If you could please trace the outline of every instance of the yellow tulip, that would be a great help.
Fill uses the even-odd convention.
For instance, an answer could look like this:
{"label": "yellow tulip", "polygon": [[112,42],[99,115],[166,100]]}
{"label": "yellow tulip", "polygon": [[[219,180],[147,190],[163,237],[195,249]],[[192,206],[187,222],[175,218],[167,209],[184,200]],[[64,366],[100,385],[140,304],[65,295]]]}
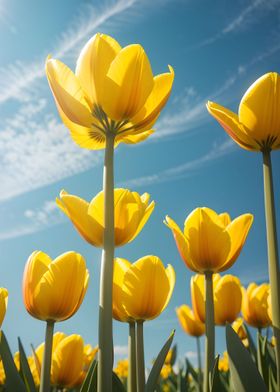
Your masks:
{"label": "yellow tulip", "polygon": [[171,92],[174,76],[174,70],[169,65],[169,72],[154,77],[151,68],[148,58],[143,48],[137,44],[130,45],[123,48],[110,36],[98,33],[89,40],[82,50],[78,59],[75,74],[65,64],[49,57],[46,62],[46,71],[50,87],[54,96],[57,107],[62,120],[69,129],[73,140],[82,147],[95,150],[104,148],[106,136],[110,133],[115,136],[115,146],[122,142],[129,144],[143,141],[153,132],[151,129],[166,103]]}
{"label": "yellow tulip", "polygon": [[179,322],[183,330],[190,335],[195,337],[199,337],[203,335],[205,332],[205,325],[197,318],[196,317],[194,313],[189,306],[185,305],[181,305],[180,307],[176,308],[176,311]]}
{"label": "yellow tulip", "polygon": [[269,293],[267,299],[267,309],[268,315],[271,323],[272,325],[272,308],[271,295],[271,291],[269,288]]}
{"label": "yellow tulip", "polygon": [[175,283],[175,271],[170,264],[166,269],[158,257],[149,255],[141,258],[131,265],[127,260],[119,258],[115,258],[114,265],[113,296],[113,314],[114,318],[120,321],[142,321],[154,319],[161,314],[168,304],[172,294]]}
{"label": "yellow tulip", "polygon": [[[232,275],[226,275],[222,277],[218,274],[213,274],[213,289],[214,309],[215,325],[224,325],[228,322],[231,323],[235,320],[241,309],[242,295],[240,280],[236,277]],[[195,316],[203,322],[205,322],[205,283],[203,275],[196,275],[191,278],[191,294],[193,307]]]}
{"label": "yellow tulip", "polygon": [[166,379],[171,375],[173,371],[172,370],[172,366],[169,364],[164,364],[161,370],[160,375],[160,376],[162,379]]}
{"label": "yellow tulip", "polygon": [[209,112],[220,124],[234,141],[240,146],[245,149],[253,151],[275,150],[280,148],[280,115],[278,110],[280,99],[280,75],[275,72],[271,72],[262,76],[251,85],[244,95],[240,103],[238,114],[235,113],[215,103],[211,102],[207,102],[207,108]]}
{"label": "yellow tulip", "polygon": [[226,372],[229,370],[229,364],[228,353],[225,351],[223,354],[223,356],[219,358],[219,360],[218,367],[219,371]]}
{"label": "yellow tulip", "polygon": [[246,290],[245,288],[242,288],[242,313],[244,318],[247,323],[253,327],[260,328],[264,328],[270,326],[271,322],[268,312],[268,305],[267,300],[269,293],[269,284],[264,283],[258,286],[254,283],[251,283]]}
{"label": "yellow tulip", "polygon": [[204,207],[202,208],[197,208],[189,214],[185,221],[183,233],[177,224],[171,218],[167,216],[165,222],[166,226],[170,228],[173,234],[180,254],[187,267],[196,272],[202,273],[207,272],[221,272],[231,267],[239,255],[241,251],[254,218],[251,214],[244,214],[231,221],[229,214],[225,213],[219,215],[210,208]]}
{"label": "yellow tulip", "polygon": [[89,279],[89,275],[84,258],[80,254],[73,252],[68,252],[61,255],[53,260],[46,254],[40,251],[34,251],[31,255],[26,263],[23,280],[23,297],[25,306],[27,310],[32,316],[41,320],[50,321],[61,321],[70,318],[79,308],[82,302],[87,289]]}
{"label": "yellow tulip", "polygon": [[117,365],[114,369],[114,371],[117,375],[118,377],[122,379],[126,379],[128,377],[128,373],[129,363],[128,359],[121,359],[123,360],[118,360]]}
{"label": "yellow tulip", "polygon": [[0,360],[0,385],[4,385],[6,380],[6,377],[3,364],[2,360]]}
{"label": "yellow tulip", "polygon": [[244,320],[240,317],[239,317],[232,323],[232,327],[234,331],[238,334],[239,338],[242,340],[247,338],[247,334],[244,325]]}
{"label": "yellow tulip", "polygon": [[0,328],[1,328],[3,321],[5,317],[6,312],[8,303],[8,290],[5,288],[0,288]]}
{"label": "yellow tulip", "polygon": [[[154,208],[154,200],[149,204],[150,195],[146,193],[140,195],[136,192],[132,192],[126,189],[114,189],[114,195],[115,233],[115,246],[120,246],[132,241],[138,235],[149,218]],[[60,209],[67,215],[83,238],[92,245],[99,247],[103,247],[104,223],[104,192],[102,191],[95,196],[90,203],[76,196],[71,195],[62,190],[60,194],[60,199],[57,199],[57,203]]]}

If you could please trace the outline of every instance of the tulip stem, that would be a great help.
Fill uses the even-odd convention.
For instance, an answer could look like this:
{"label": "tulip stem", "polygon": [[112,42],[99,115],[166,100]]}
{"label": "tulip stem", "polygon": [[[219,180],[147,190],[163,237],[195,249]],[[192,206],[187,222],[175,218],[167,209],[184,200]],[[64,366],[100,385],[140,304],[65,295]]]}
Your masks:
{"label": "tulip stem", "polygon": [[262,335],[261,330],[261,328],[258,328],[257,337],[257,359],[258,369],[261,376],[263,377],[262,365],[262,361],[261,344],[261,340],[260,340]]}
{"label": "tulip stem", "polygon": [[215,335],[214,312],[213,289],[213,280],[212,278],[213,274],[210,270],[209,272],[205,272],[205,299],[206,297],[205,306],[205,313],[206,317],[205,324],[206,329],[205,332],[205,358],[204,381],[204,392],[209,392],[209,380],[214,364],[215,342]]}
{"label": "tulip stem", "polygon": [[144,348],[143,327],[143,321],[139,321],[137,322],[136,345],[137,365],[137,392],[144,392],[145,386],[145,369],[144,352]]}
{"label": "tulip stem", "polygon": [[113,271],[114,247],[114,138],[113,134],[108,132],[106,138],[106,142],[103,177],[104,205],[104,241],[101,265],[100,286],[99,309],[99,353],[98,376],[98,392],[112,392],[112,376],[113,356],[112,349],[113,345],[112,330],[112,293]]}
{"label": "tulip stem", "polygon": [[40,392],[49,392],[50,390],[50,379],[51,369],[52,349],[53,337],[54,325],[54,321],[47,321],[46,325],[45,340],[45,344],[43,360],[42,367],[40,383]]}
{"label": "tulip stem", "polygon": [[199,387],[199,391],[202,391],[202,371],[201,356],[200,339],[200,337],[196,337],[197,350],[198,366],[198,375]]}
{"label": "tulip stem", "polygon": [[129,325],[129,337],[128,341],[129,359],[128,380],[128,392],[136,392],[137,388],[136,379],[136,349],[135,328],[135,322],[130,322]]}
{"label": "tulip stem", "polygon": [[277,239],[276,219],[275,212],[275,207],[273,185],[272,166],[270,152],[269,150],[263,150],[263,167],[264,189],[265,212],[266,220],[266,228],[267,240],[268,256],[269,276],[271,292],[272,318],[273,329],[276,340],[275,348],[277,369],[277,381],[279,387],[280,385],[280,294],[279,275],[280,277],[279,268],[279,261]]}

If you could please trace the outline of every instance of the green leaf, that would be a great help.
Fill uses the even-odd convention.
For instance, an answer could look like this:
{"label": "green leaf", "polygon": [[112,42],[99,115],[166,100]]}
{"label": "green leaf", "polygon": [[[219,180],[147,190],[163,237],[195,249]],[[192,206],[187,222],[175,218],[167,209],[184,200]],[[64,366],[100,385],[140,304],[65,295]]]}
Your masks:
{"label": "green leaf", "polygon": [[271,368],[269,368],[269,391],[272,392],[277,392],[278,388],[277,387],[276,377],[275,379],[273,372]]}
{"label": "green leaf", "polygon": [[227,348],[232,382],[234,387],[234,390],[240,392],[266,392],[267,390],[263,380],[257,369],[257,368],[251,357],[249,353],[235,332],[230,325],[226,325],[226,334]]}
{"label": "green leaf", "polygon": [[193,367],[189,360],[186,358],[187,374],[190,373],[194,381],[197,382],[199,381],[199,377],[198,373]]}
{"label": "green leaf", "polygon": [[220,389],[220,382],[218,365],[219,363],[219,355],[217,355],[217,356],[215,359],[214,366],[212,372],[209,374],[212,374],[210,385],[210,391],[212,392],[221,390]]}
{"label": "green leaf", "polygon": [[79,392],[96,392],[97,390],[97,361],[95,360],[93,360],[88,370],[87,374],[81,387]]}
{"label": "green leaf", "polygon": [[177,346],[175,343],[172,349],[172,354],[170,362],[171,366],[175,366],[174,365],[176,361],[177,353]]}
{"label": "green leaf", "polygon": [[158,381],[162,367],[163,367],[165,360],[165,359],[170,348],[174,337],[175,331],[174,329],[171,333],[171,334],[162,348],[159,353],[154,363],[148,378],[145,388],[145,392],[153,392]]}
{"label": "green leaf", "polygon": [[251,334],[247,325],[244,322],[244,327],[246,331],[247,336],[249,344],[249,350],[255,362],[257,363],[257,352],[255,344]]}
{"label": "green leaf", "polygon": [[113,392],[126,392],[126,390],[122,382],[119,378],[115,372],[113,372],[112,375],[112,388]]}
{"label": "green leaf", "polygon": [[18,336],[18,340],[20,359],[20,367],[22,375],[26,388],[28,392],[37,392],[36,387],[34,381],[28,362],[23,346],[19,337]]}
{"label": "green leaf", "polygon": [[8,344],[7,340],[3,331],[1,332],[0,347],[0,353],[3,363],[5,373],[6,377],[5,392],[26,392],[26,389],[24,383],[21,378],[14,362],[13,357]]}

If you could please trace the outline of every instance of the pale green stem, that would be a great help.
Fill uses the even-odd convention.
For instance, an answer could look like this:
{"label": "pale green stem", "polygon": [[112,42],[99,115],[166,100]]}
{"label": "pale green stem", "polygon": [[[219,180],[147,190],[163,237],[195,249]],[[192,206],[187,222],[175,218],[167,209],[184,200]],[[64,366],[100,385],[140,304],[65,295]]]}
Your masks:
{"label": "pale green stem", "polygon": [[51,369],[52,349],[53,337],[54,325],[54,321],[47,321],[46,326],[45,339],[45,343],[43,360],[41,373],[40,382],[40,392],[49,392],[50,390],[50,377]]}
{"label": "pale green stem", "polygon": [[277,239],[276,219],[275,210],[274,194],[273,187],[272,166],[271,162],[270,151],[263,151],[263,166],[264,188],[265,213],[266,217],[267,249],[268,247],[268,258],[269,276],[271,293],[272,313],[272,320],[274,335],[276,339],[275,351],[276,355],[277,373],[277,382],[280,387],[280,296],[279,273],[279,261]]}
{"label": "pale green stem", "polygon": [[261,328],[258,328],[257,337],[257,361],[259,373],[260,373],[263,378],[262,364],[261,355],[261,353],[260,336],[262,335],[261,332]]}
{"label": "pale green stem", "polygon": [[213,272],[205,272],[205,296],[206,300],[205,305],[205,328],[206,326],[205,335],[205,358],[204,381],[204,392],[209,392],[209,378],[214,365],[215,341],[215,335],[214,312],[213,289],[213,278],[212,280]]}
{"label": "pale green stem", "polygon": [[137,392],[144,392],[145,386],[145,369],[144,352],[144,348],[143,327],[143,321],[139,321],[138,323],[137,321],[136,343],[137,368]]}
{"label": "pale green stem", "polygon": [[136,345],[135,326],[135,322],[130,322],[129,325],[129,337],[128,341],[129,361],[128,382],[128,392],[136,392],[137,388],[136,379]]}
{"label": "pale green stem", "polygon": [[99,313],[99,342],[98,385],[98,392],[112,392],[112,374],[113,358],[112,349],[113,345],[112,330],[112,292],[113,270],[114,248],[114,161],[114,138],[112,134],[108,134],[106,140],[103,179],[104,203],[104,242],[102,256],[100,282]]}
{"label": "pale green stem", "polygon": [[196,337],[197,350],[198,366],[198,373],[199,387],[199,391],[202,391],[202,371],[201,356],[200,339],[200,337]]}

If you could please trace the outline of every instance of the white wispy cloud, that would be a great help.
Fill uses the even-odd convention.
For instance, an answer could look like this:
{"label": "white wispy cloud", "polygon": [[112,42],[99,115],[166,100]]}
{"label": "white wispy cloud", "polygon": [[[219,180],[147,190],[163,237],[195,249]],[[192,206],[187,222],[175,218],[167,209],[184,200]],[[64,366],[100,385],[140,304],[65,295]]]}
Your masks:
{"label": "white wispy cloud", "polygon": [[11,239],[38,232],[50,227],[64,222],[65,218],[63,214],[62,214],[54,201],[50,200],[51,201],[45,201],[42,206],[32,209],[26,209],[23,213],[20,220],[21,222],[9,229],[5,228],[5,230],[0,231],[0,240],[4,240]]}
{"label": "white wispy cloud", "polygon": [[265,15],[269,12],[274,11],[279,5],[279,0],[255,0],[250,2],[248,6],[242,9],[240,13],[234,18],[227,23],[220,31],[192,47],[192,49],[199,48],[212,44],[218,40],[221,39],[230,34],[245,30],[250,26],[257,22]]}
{"label": "white wispy cloud", "polygon": [[214,145],[212,149],[207,153],[195,159],[182,164],[157,173],[132,179],[122,182],[118,186],[124,187],[131,188],[154,185],[162,183],[176,180],[187,177],[194,174],[195,172],[211,162],[216,160],[234,151],[234,144],[231,139],[227,139],[226,141],[218,145]]}
{"label": "white wispy cloud", "polygon": [[117,356],[126,357],[128,354],[128,346],[126,345],[115,345],[114,348],[114,355]]}

